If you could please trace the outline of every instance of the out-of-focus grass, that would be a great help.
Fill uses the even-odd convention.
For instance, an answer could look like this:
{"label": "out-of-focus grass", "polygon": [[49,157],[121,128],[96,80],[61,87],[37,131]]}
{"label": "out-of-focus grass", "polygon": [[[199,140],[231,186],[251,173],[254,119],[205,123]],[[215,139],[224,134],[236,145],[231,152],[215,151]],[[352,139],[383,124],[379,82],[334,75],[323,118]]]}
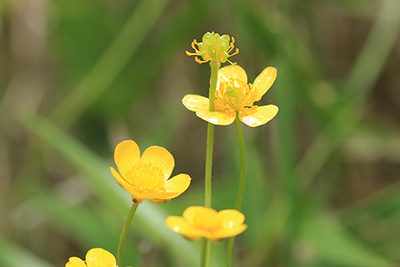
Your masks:
{"label": "out-of-focus grass", "polygon": [[[278,79],[260,104],[273,103],[281,107],[278,116],[264,127],[244,129],[248,160],[248,177],[243,207],[249,229],[238,237],[235,256],[236,266],[372,266],[395,266],[399,263],[400,235],[399,180],[400,162],[399,131],[400,97],[398,93],[400,2],[395,0],[307,1],[299,3],[295,1],[143,1],[1,1],[0,88],[0,266],[61,266],[73,255],[82,257],[92,247],[101,246],[115,253],[121,227],[130,205],[130,196],[118,187],[108,169],[112,164],[113,147],[123,139],[134,139],[143,151],[149,145],[162,145],[172,152],[176,160],[175,173],[189,173],[194,180],[185,195],[163,205],[142,204],[134,218],[125,254],[127,263],[136,266],[198,266],[199,244],[192,244],[166,228],[163,220],[169,215],[180,215],[188,205],[203,205],[203,189],[206,124],[182,106],[181,99],[187,93],[207,95],[209,72],[207,64],[199,65],[184,54],[193,38],[199,39],[207,30],[234,36],[241,52],[232,59],[246,69],[251,82],[265,66],[272,65],[278,69]],[[217,210],[234,207],[238,178],[238,150],[234,127],[216,127],[214,165],[213,206]],[[224,266],[225,242],[213,245],[212,266]]]}

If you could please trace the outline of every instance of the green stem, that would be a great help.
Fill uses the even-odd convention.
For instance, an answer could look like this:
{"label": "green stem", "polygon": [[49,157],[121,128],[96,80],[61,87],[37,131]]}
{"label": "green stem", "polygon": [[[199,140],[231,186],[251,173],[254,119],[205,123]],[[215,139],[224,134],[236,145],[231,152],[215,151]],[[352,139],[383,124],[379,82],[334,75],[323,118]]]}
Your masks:
{"label": "green stem", "polygon": [[210,266],[211,243],[210,242],[208,239],[204,238],[203,240],[202,249],[201,266],[202,267],[206,267]]}
{"label": "green stem", "polygon": [[[205,180],[205,207],[211,208],[212,183],[212,169],[213,147],[214,129],[214,125],[208,122],[207,141],[206,164],[205,169],[206,167]],[[215,95],[217,83],[218,73],[219,68],[220,64],[218,62],[210,61],[211,73],[210,85],[209,96],[209,110],[214,112],[215,108]]]}
{"label": "green stem", "polygon": [[[212,192],[212,167],[213,149],[214,129],[214,125],[208,122],[207,139],[206,164],[205,167],[205,207],[211,208]],[[218,71],[221,63],[212,61],[210,63],[211,70],[211,74],[209,96],[209,110],[214,112],[215,108],[215,102],[214,104],[216,88],[217,85]],[[209,240],[204,239],[203,244],[201,262],[201,267],[206,267],[210,266],[211,255],[211,245]]]}
{"label": "green stem", "polygon": [[[246,177],[246,159],[245,146],[243,134],[242,126],[241,122],[239,118],[239,113],[237,112],[235,121],[237,130],[239,144],[240,160],[240,174],[238,192],[235,208],[235,209],[240,211],[242,205],[244,193]],[[227,267],[231,267],[233,249],[235,240],[234,236],[229,239],[228,243],[227,254]]]}
{"label": "green stem", "polygon": [[208,123],[207,138],[206,164],[205,169],[206,169],[205,178],[205,207],[210,208],[211,208],[212,194],[212,166],[213,150],[214,124]]}
{"label": "green stem", "polygon": [[126,237],[133,217],[136,211],[139,204],[137,203],[133,203],[130,211],[124,225],[122,230],[119,244],[118,248],[117,261],[117,266],[123,267],[122,266],[123,258],[123,254],[125,243]]}
{"label": "green stem", "polygon": [[242,124],[239,118],[239,113],[237,112],[236,116],[236,120],[235,120],[238,137],[239,148],[240,158],[240,173],[239,182],[238,193],[236,202],[235,209],[240,211],[242,206],[243,199],[245,186],[246,176],[246,158],[245,145],[242,127]]}

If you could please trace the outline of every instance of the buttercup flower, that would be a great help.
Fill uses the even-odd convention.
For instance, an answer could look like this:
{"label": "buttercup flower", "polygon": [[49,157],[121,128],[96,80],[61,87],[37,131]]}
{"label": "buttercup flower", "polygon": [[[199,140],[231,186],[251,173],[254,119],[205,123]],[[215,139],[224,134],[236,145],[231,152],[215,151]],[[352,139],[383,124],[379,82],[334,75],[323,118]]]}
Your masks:
{"label": "buttercup flower", "polygon": [[86,255],[85,261],[84,261],[77,257],[70,257],[68,262],[66,263],[65,267],[117,267],[115,257],[109,252],[103,249],[99,248],[94,248],[90,250],[89,250]]}
{"label": "buttercup flower", "polygon": [[274,118],[278,111],[278,107],[274,105],[258,106],[253,103],[259,101],[272,85],[276,78],[277,74],[277,70],[272,67],[268,67],[261,72],[255,80],[253,84],[247,84],[247,75],[243,68],[237,65],[233,66],[227,66],[220,69],[218,73],[218,79],[215,100],[215,111],[209,111],[209,99],[205,97],[197,95],[186,95],[182,101],[186,108],[195,112],[197,116],[210,123],[217,125],[228,125],[234,122],[237,112],[241,121],[251,127],[261,126]]}
{"label": "buttercup flower", "polygon": [[183,217],[175,216],[171,216],[166,219],[166,223],[169,228],[175,232],[181,234],[188,239],[192,241],[195,241],[203,237],[215,242],[222,240],[222,239],[238,235],[247,229],[247,225],[243,223],[245,218],[243,214],[236,210],[229,209],[218,212],[212,209],[199,206],[193,206],[186,209],[183,214]]}
{"label": "buttercup flower", "polygon": [[132,195],[132,202],[139,203],[148,198],[152,203],[163,203],[182,194],[189,186],[191,179],[189,175],[185,174],[180,174],[168,179],[170,177],[175,164],[173,156],[164,148],[156,146],[149,147],[140,158],[140,151],[138,145],[132,140],[120,142],[115,148],[114,159],[119,171],[119,173],[112,167],[110,168],[113,175],[120,185]]}
{"label": "buttercup flower", "polygon": [[[228,58],[239,53],[239,49],[237,47],[234,53],[228,54],[233,50],[235,41],[233,37],[230,43],[231,38],[227,35],[223,35],[221,36],[217,33],[212,32],[208,32],[202,36],[202,42],[198,43],[195,38],[192,43],[192,47],[195,51],[194,53],[186,51],[186,54],[190,56],[195,55],[195,61],[201,64],[210,61],[214,61],[224,63],[227,61],[232,64],[236,64],[231,62]],[[202,56],[203,60],[200,59],[196,56]]]}

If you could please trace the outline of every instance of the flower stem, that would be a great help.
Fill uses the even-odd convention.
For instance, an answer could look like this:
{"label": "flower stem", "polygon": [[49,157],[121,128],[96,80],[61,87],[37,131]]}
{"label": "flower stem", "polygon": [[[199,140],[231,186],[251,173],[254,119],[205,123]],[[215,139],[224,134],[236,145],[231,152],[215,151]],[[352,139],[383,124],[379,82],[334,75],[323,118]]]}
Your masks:
{"label": "flower stem", "polygon": [[201,265],[199,266],[204,267],[209,267],[210,265],[210,260],[211,244],[209,240],[205,238],[203,239],[202,250]]}
{"label": "flower stem", "polygon": [[[212,192],[212,167],[213,149],[214,129],[214,125],[208,122],[207,139],[207,149],[206,153],[205,174],[205,207],[211,208]],[[210,85],[209,96],[209,110],[214,112],[215,108],[215,102],[214,104],[216,88],[217,84],[218,72],[220,66],[220,62],[210,61],[211,73]],[[211,245],[209,239],[204,239],[203,244],[201,258],[201,266],[206,267],[210,266],[211,255]]]}
{"label": "flower stem", "polygon": [[[242,127],[241,121],[239,119],[239,113],[237,112],[235,121],[237,130],[239,144],[240,158],[240,173],[238,193],[236,202],[235,209],[240,211],[242,205],[245,186],[246,176],[246,159],[245,146]],[[235,240],[235,236],[234,236],[229,239],[228,243],[227,254],[227,267],[231,267],[233,249]]]}
{"label": "flower stem", "polygon": [[130,224],[139,204],[140,203],[133,203],[129,213],[122,230],[119,244],[118,248],[117,261],[117,266],[124,266],[122,265],[123,259],[123,255],[125,243],[126,238]]}
{"label": "flower stem", "polygon": [[[212,169],[213,147],[214,129],[214,125],[208,122],[207,139],[207,145],[205,173],[205,207],[211,208],[212,183]],[[210,61],[211,73],[210,85],[209,96],[209,110],[214,112],[215,108],[215,102],[214,104],[216,88],[217,84],[218,72],[220,64],[218,62]]]}
{"label": "flower stem", "polygon": [[246,158],[245,145],[242,127],[242,124],[239,118],[239,114],[237,111],[235,123],[236,121],[236,126],[238,137],[239,146],[240,160],[240,174],[238,192],[235,208],[235,209],[240,211],[242,206],[246,177]]}

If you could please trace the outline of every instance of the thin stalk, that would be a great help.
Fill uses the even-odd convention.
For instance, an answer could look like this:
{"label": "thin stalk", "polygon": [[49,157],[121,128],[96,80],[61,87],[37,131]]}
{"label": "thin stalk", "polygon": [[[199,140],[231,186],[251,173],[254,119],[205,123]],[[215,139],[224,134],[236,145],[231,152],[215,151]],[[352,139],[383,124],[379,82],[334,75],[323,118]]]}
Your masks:
{"label": "thin stalk", "polygon": [[133,203],[129,213],[122,230],[119,244],[118,248],[117,261],[117,266],[121,266],[122,267],[123,259],[123,255],[126,237],[133,217],[136,211],[139,204],[137,203]]}
{"label": "thin stalk", "polygon": [[[243,199],[245,186],[246,176],[246,159],[245,146],[243,134],[242,126],[241,122],[239,118],[239,114],[237,111],[236,117],[236,121],[235,119],[239,145],[240,161],[240,173],[239,182],[238,193],[236,201],[235,209],[240,211],[242,206]],[[235,240],[234,236],[229,239],[228,243],[227,254],[227,267],[231,266],[233,250]]]}
{"label": "thin stalk", "polygon": [[201,267],[205,267],[210,266],[210,260],[211,244],[209,240],[205,238],[203,240],[202,249],[201,266]]}
{"label": "thin stalk", "polygon": [[[207,139],[207,144],[205,174],[205,207],[211,208],[212,192],[212,165],[213,151],[214,129],[214,125],[208,122]],[[214,102],[217,83],[218,71],[221,63],[212,61],[210,63],[211,70],[211,74],[209,96],[209,110],[214,112],[215,108],[215,104]],[[201,257],[201,266],[206,267],[210,266],[211,254],[211,245],[209,240],[205,239],[204,238]]]}
{"label": "thin stalk", "polygon": [[245,145],[242,127],[242,124],[239,118],[239,113],[237,112],[236,116],[236,120],[235,120],[238,137],[239,148],[240,158],[240,173],[239,182],[238,193],[236,202],[235,209],[240,211],[242,206],[246,177],[246,158]]}

